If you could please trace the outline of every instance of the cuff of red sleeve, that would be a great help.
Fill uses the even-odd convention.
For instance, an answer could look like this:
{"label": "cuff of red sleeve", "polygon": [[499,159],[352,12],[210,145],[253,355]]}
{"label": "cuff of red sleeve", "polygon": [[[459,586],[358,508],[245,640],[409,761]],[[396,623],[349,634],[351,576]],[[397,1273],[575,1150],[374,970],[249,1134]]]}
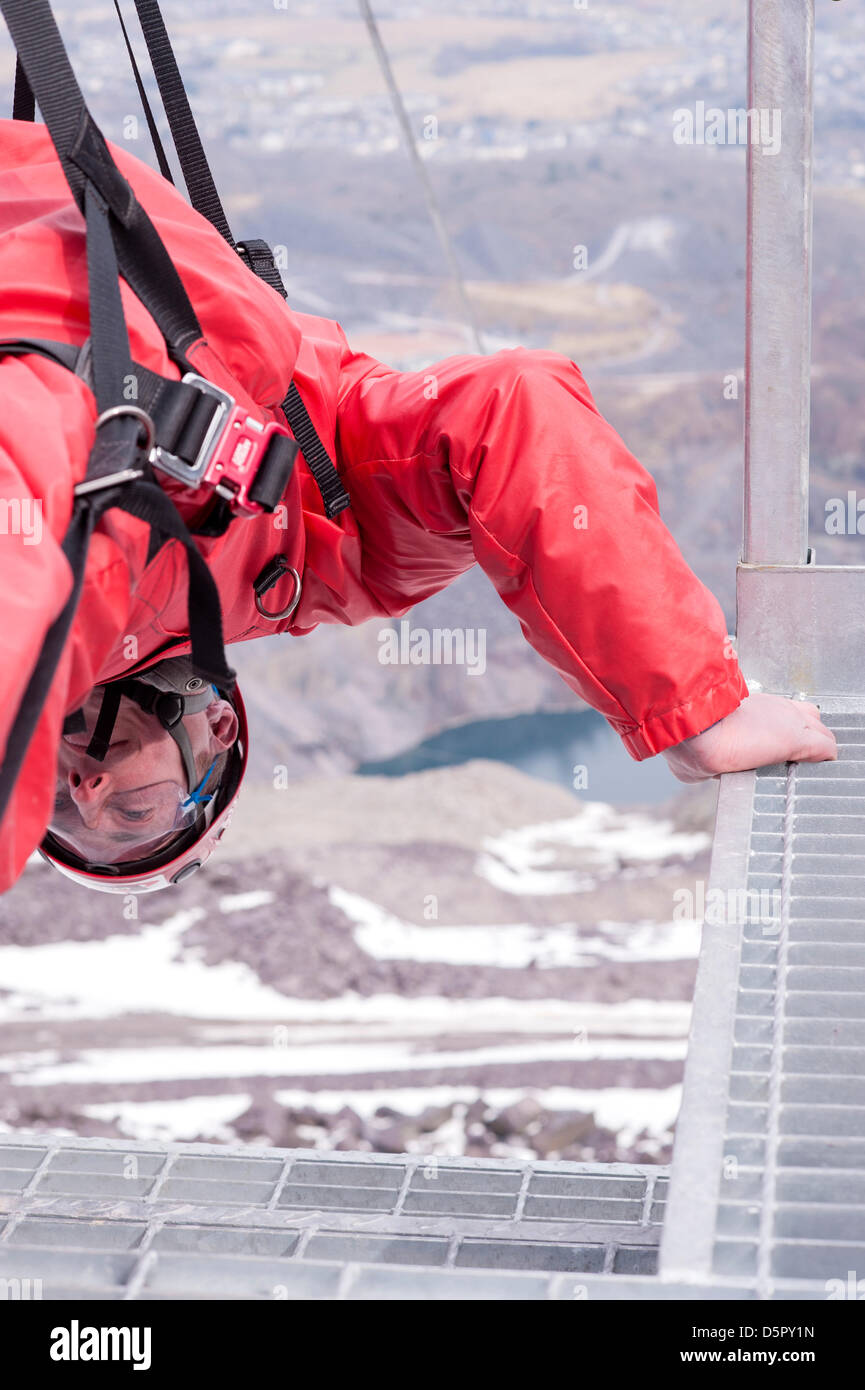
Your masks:
{"label": "cuff of red sleeve", "polygon": [[733,712],[750,693],[738,665],[734,664],[733,669],[723,681],[661,714],[651,716],[640,724],[628,726],[612,721],[630,755],[638,761],[654,756],[675,745],[706,730],[710,726]]}

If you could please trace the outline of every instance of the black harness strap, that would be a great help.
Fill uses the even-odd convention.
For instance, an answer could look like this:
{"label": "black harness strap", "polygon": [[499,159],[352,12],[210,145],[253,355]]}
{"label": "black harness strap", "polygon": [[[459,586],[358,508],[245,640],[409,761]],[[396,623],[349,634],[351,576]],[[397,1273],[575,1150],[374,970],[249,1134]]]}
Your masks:
{"label": "black harness strap", "polygon": [[9,339],[0,341],[0,355],[22,356],[32,353],[37,353],[52,359],[77,374],[83,376],[81,364],[86,351],[89,356],[89,342],[79,349],[73,345],[42,339]]}
{"label": "black harness strap", "polygon": [[310,470],[316,482],[324,504],[327,517],[331,519],[350,506],[350,498],[334,465],[314,426],[296,383],[292,380],[281,408]]}
{"label": "black harness strap", "polygon": [[[85,217],[93,388],[100,414],[84,482],[76,488],[72,518],[62,547],[72,572],[72,589],[61,613],[50,627],[11,728],[0,776],[0,820],[6,809],[52,683],[80,600],[90,541],[97,522],[112,506],[124,509],[185,546],[188,559],[191,657],[203,678],[231,689],[235,679],[225,660],[219,597],[215,582],[177,510],[155,480],[141,440],[142,410],[125,401],[125,387],[133,373],[119,284],[120,254],[136,262],[135,278],[145,291],[141,296],[148,308],[158,305],[163,317],[156,319],[168,339],[163,319],[171,326],[175,351],[202,337],[195,314],[161,240],[114,163],[103,138],[88,111],[65,52],[48,0],[0,0],[28,84],[39,105],[75,198]],[[167,284],[158,280],[158,269],[167,265],[173,277]],[[173,282],[180,286],[180,300],[172,304],[170,297]]]}
{"label": "black harness strap", "polygon": [[283,299],[287,298],[282,278],[274,260],[272,249],[265,240],[257,238],[247,238],[235,248],[246,265],[259,278],[263,280],[279,293]]}
{"label": "black harness strap", "polygon": [[[4,815],[22,767],[63,651],[80,598],[90,540],[100,513],[94,505],[75,508],[62,548],[72,572],[73,586],[63,609],[46,634],[38,661],[33,670],[8,736],[6,749],[0,773],[0,822]],[[110,505],[110,491],[99,494],[106,504]]]}
{"label": "black harness strap", "polygon": [[[88,272],[88,290],[94,394],[100,415],[124,401],[124,384],[133,376],[128,335],[120,292],[118,267],[110,225],[108,205],[96,187],[88,181],[85,192],[86,245]],[[101,432],[97,429],[96,449],[100,441],[112,437],[121,427],[133,443],[141,425],[130,417],[117,416],[107,421]]]}
{"label": "black harness strap", "polygon": [[90,181],[98,189],[112,212],[112,231],[120,272],[160,326],[173,360],[185,370],[192,370],[184,353],[203,333],[178,273],[153,224],[115,164],[102,135],[89,112],[71,66],[48,0],[0,0],[0,5],[30,87],[37,100],[74,197],[83,214],[86,182]]}
{"label": "black harness strap", "polygon": [[179,541],[186,549],[188,573],[188,602],[191,654],[191,660],[197,674],[229,693],[234,689],[237,674],[226,664],[221,609],[218,590],[208,565],[199,551],[191,534],[168,496],[153,478],[149,477],[123,491],[121,500],[113,504],[142,520],[165,537]]}
{"label": "black harness strap", "polygon": [[234,249],[235,243],[205,153],[187,96],[182,78],[157,0],[135,0],[135,4],[190,199],[194,208],[207,218]]}
{"label": "black harness strap", "polygon": [[[249,239],[236,244],[220,200],[186,93],[181,75],[157,0],[134,0],[168,120],[178,157],[193,207],[209,220],[253,272],[287,300],[286,290],[269,245],[261,239]],[[327,517],[331,519],[350,506],[350,499],[335,464],[317,432],[296,384],[293,380],[280,407],[319,489]]]}
{"label": "black harness strap", "polygon": [[[194,463],[220,406],[214,397],[206,395],[194,385],[163,377],[133,360],[129,369],[136,391],[133,403],[144,411],[153,422],[156,445],[190,464]],[[90,387],[94,388],[93,363],[90,339],[81,347],[45,339],[0,339],[0,356],[22,356],[35,353],[45,356],[75,373]]]}
{"label": "black harness strap", "polygon": [[122,692],[120,688],[121,682],[116,681],[104,686],[102,699],[98,716],[87,749],[87,755],[103,762],[108,752],[119,709]]}
{"label": "black harness strap", "polygon": [[161,173],[173,185],[174,180],[163,144],[157,128],[155,118],[145,89],[140,71],[119,4],[119,0],[114,0],[115,7],[141,102]]}
{"label": "black harness strap", "polygon": [[[319,489],[328,518],[333,518],[350,505],[350,499],[339,474],[316,430],[296,383],[292,380],[281,408]],[[267,283],[287,301],[287,294],[270,246],[261,239],[248,239],[236,248],[256,275]]]}
{"label": "black harness strap", "polygon": [[16,63],[13,98],[12,119],[33,122],[35,118],[35,99],[20,58],[16,57]]}

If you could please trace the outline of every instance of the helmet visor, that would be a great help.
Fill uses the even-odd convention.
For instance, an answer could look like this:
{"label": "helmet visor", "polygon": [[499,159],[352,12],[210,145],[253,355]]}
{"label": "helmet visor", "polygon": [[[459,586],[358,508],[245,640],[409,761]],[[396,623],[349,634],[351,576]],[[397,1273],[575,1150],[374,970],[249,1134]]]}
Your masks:
{"label": "helmet visor", "polygon": [[200,799],[172,781],[162,781],[151,785],[113,793],[95,808],[77,803],[65,784],[58,787],[49,831],[63,847],[91,864],[113,864],[140,859],[153,853],[193,825],[204,810],[205,799]]}

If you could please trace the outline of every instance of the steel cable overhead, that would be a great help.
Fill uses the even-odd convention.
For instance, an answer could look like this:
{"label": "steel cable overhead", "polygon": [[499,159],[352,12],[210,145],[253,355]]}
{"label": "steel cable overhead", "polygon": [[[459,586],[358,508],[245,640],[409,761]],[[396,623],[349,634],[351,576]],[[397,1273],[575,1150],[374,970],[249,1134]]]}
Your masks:
{"label": "steel cable overhead", "polygon": [[418,151],[410,120],[398,86],[388,54],[369,0],[357,0],[391,98],[395,113],[401,127],[409,154],[423,189],[429,213],[458,295],[467,333],[477,353],[485,353],[482,337],[469,301],[464,281],[450,236],[443,218],[435,191],[424,163]]}

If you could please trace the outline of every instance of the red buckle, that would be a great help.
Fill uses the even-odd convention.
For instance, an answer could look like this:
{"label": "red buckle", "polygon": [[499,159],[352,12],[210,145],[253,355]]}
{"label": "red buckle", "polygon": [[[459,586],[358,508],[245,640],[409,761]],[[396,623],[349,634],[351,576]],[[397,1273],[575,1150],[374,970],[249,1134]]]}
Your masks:
{"label": "red buckle", "polygon": [[289,437],[289,430],[275,421],[263,423],[248,414],[244,408],[235,404],[229,413],[207,462],[202,480],[205,485],[212,485],[218,494],[225,498],[234,510],[251,516],[264,513],[265,508],[249,497],[249,488],[253,483],[261,463],[274,435]]}
{"label": "red buckle", "polygon": [[218,406],[195,460],[190,463],[158,446],[152,451],[151,460],[154,466],[192,487],[209,486],[229,502],[233,511],[249,516],[263,515],[268,509],[249,496],[249,489],[254,483],[260,466],[275,434],[291,439],[289,428],[275,421],[262,422],[254,417],[227,392],[195,373],[186,373],[182,379],[216,400]]}

